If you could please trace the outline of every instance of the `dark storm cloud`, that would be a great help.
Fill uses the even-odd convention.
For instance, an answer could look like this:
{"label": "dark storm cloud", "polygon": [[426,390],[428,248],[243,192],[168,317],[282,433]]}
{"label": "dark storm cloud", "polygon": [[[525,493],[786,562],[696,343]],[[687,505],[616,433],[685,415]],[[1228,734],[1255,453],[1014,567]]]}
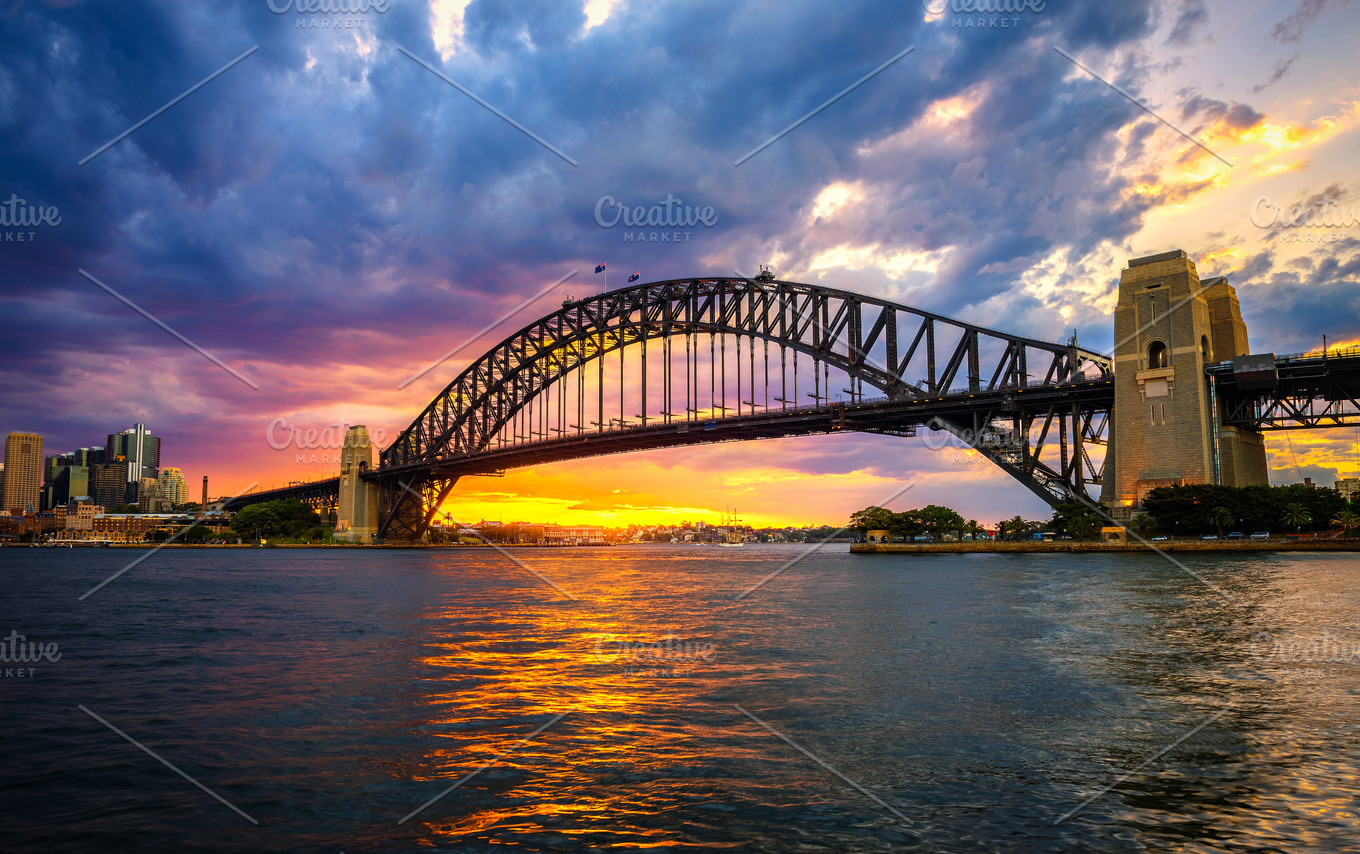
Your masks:
{"label": "dark storm cloud", "polygon": [[[317,368],[347,361],[405,365],[412,338],[458,339],[571,269],[609,257],[612,270],[643,268],[645,280],[711,272],[702,258],[757,263],[778,249],[797,267],[841,241],[918,251],[952,248],[922,306],[955,314],[1013,288],[1020,271],[1057,249],[1072,259],[1135,233],[1151,201],[1126,192],[1132,179],[1112,167],[1118,146],[1112,134],[1142,112],[1051,50],[1058,43],[1135,91],[1146,77],[1129,58],[1116,65],[1113,49],[1149,35],[1151,3],[1050,5],[1025,21],[1029,34],[953,31],[947,21],[923,23],[919,7],[786,5],[766,10],[723,2],[618,9],[604,25],[586,32],[579,7],[475,1],[466,8],[462,44],[442,62],[425,7],[410,1],[366,17],[357,33],[299,31],[296,14],[274,15],[261,0],[211,4],[82,3],[61,9],[28,2],[0,18],[10,49],[0,59],[0,172],[7,192],[62,208],[63,224],[25,251],[6,250],[5,310],[19,322],[0,347],[16,374],[69,383],[86,381],[72,366],[133,352],[185,354],[182,381],[242,405],[277,407],[345,392],[268,374],[269,363]],[[669,194],[717,209],[720,223],[676,247],[636,246],[592,219],[600,196],[648,206]],[[240,404],[234,381],[74,273],[82,266],[230,364],[258,369],[262,403]],[[855,222],[806,228],[809,206],[821,188],[836,181],[861,182],[872,192]],[[918,122],[931,104],[957,96],[978,100],[956,136],[924,134],[896,147],[891,137]],[[910,44],[916,50],[738,168],[732,162]],[[254,44],[259,51],[81,168],[77,161]],[[398,51],[403,46],[579,161],[574,168]],[[1127,150],[1135,157],[1158,127],[1149,118],[1134,125]],[[1222,105],[1221,116],[1238,126],[1256,114],[1244,105]],[[565,288],[579,294],[600,286],[585,271]],[[8,379],[5,400],[16,400],[22,383]],[[1056,336],[1063,329],[1016,330]]]}

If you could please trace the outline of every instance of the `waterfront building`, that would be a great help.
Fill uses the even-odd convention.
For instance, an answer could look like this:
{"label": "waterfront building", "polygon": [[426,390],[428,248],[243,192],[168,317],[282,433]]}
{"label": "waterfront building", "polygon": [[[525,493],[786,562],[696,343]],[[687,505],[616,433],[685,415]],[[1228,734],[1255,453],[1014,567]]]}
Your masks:
{"label": "waterfront building", "polygon": [[87,499],[78,501],[73,501],[66,507],[64,529],[70,531],[92,531],[94,519],[99,516],[103,515],[104,508]]}
{"label": "waterfront building", "polygon": [[545,526],[543,530],[543,542],[548,545],[599,545],[605,543],[603,528],[598,526]]}
{"label": "waterfront building", "polygon": [[0,485],[0,506],[7,510],[34,511],[39,510],[39,499],[42,482],[43,448],[43,436],[34,433],[14,432],[7,435],[5,446],[4,482]]}

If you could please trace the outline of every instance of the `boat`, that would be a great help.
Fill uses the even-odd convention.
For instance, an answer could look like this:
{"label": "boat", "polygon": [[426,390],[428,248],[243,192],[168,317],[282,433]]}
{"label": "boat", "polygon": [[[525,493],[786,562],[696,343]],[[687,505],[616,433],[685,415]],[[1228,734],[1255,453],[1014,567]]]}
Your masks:
{"label": "boat", "polygon": [[736,529],[739,521],[734,510],[729,513],[725,514],[723,522],[725,528],[722,541],[716,543],[720,547],[742,547],[744,544],[744,535]]}

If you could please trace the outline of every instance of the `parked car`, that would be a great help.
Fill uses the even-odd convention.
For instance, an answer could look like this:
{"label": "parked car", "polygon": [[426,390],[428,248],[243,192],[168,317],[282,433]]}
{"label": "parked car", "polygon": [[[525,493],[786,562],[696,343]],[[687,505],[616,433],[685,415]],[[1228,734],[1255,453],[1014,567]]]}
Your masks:
{"label": "parked car", "polygon": [[1219,539],[1217,535],[1211,534],[1209,535],[1205,535],[1200,538],[1203,541],[1211,541]]}
{"label": "parked car", "polygon": [[1255,540],[1268,540],[1271,535],[1267,532],[1256,532],[1251,535],[1250,539]]}
{"label": "parked car", "polygon": [[1244,534],[1241,532],[1232,532],[1227,535],[1226,539],[1231,540],[1237,540],[1244,539]]}
{"label": "parked car", "polygon": [[1169,541],[1169,537],[1164,535],[1159,535],[1161,536],[1156,536],[1152,538],[1152,542],[1162,542]]}

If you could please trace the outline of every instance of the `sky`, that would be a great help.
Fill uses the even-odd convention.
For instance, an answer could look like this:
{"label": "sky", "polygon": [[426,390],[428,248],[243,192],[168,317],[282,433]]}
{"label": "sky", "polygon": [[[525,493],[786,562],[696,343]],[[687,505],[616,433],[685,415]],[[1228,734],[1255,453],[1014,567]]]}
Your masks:
{"label": "sky", "polygon": [[[0,201],[24,199],[0,220],[0,430],[43,433],[48,453],[92,445],[140,421],[163,439],[163,464],[181,467],[194,495],[204,474],[214,496],[334,476],[336,424],[366,424],[375,436],[395,437],[462,369],[507,333],[607,284],[591,270],[604,260],[613,288],[636,270],[644,282],[773,268],[779,278],[859,291],[1013,333],[1108,350],[1119,272],[1131,258],[1184,248],[1203,276],[1228,275],[1240,298],[1253,352],[1291,353],[1360,342],[1360,223],[1287,228],[1268,221],[1274,205],[1360,207],[1359,5],[1343,0],[1231,2],[1037,2],[1012,15],[954,12],[946,3],[508,2],[497,0],[339,2],[350,13],[311,13],[312,0],[245,0],[208,3],[0,0]],[[753,525],[836,524],[912,482],[894,510],[938,502],[982,521],[1048,515],[1036,496],[972,454],[915,439],[849,434],[644,452],[463,479],[443,509],[455,518],[618,525],[717,518],[730,507]],[[1347,429],[1267,434],[1272,483],[1360,475],[1360,434]],[[596,220],[601,199],[648,207],[670,196],[714,213],[682,242],[636,243]],[[748,158],[748,153],[833,98],[833,102]],[[404,382],[455,347],[458,353],[413,382]]]}

